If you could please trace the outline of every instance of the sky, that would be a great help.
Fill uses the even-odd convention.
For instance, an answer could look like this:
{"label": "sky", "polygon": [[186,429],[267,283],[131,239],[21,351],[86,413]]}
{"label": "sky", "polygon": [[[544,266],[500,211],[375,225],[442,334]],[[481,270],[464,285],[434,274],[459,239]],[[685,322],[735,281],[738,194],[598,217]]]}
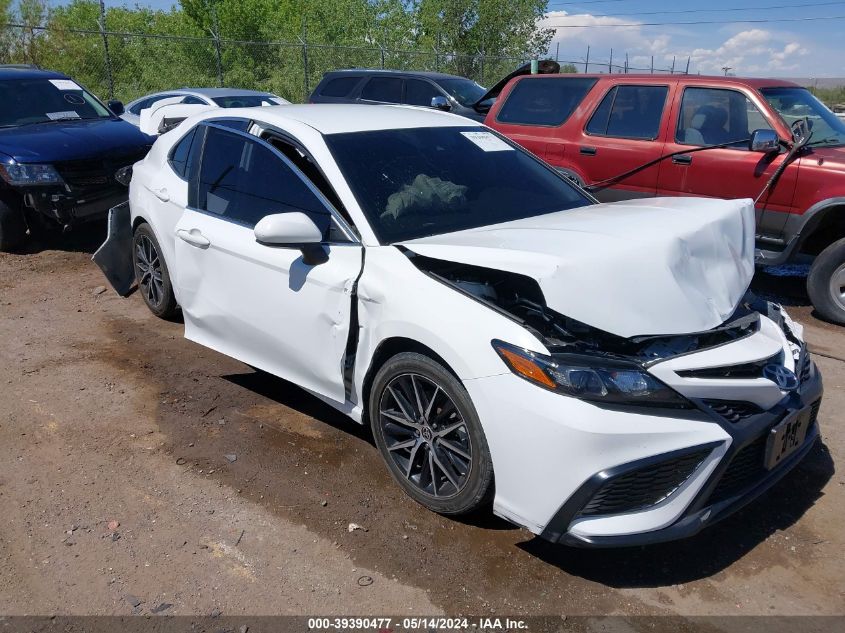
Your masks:
{"label": "sky", "polygon": [[[623,63],[627,52],[630,67],[650,68],[653,55],[655,68],[670,68],[674,56],[676,69],[685,69],[689,57],[691,73],[722,74],[726,65],[732,75],[815,78],[845,77],[845,1],[815,0],[617,0],[584,0],[577,2],[550,0],[548,14],[541,24],[545,26],[566,26],[557,29],[550,50],[551,57],[559,53],[559,59],[583,64],[590,45],[591,72],[597,70],[592,61],[608,63],[612,48],[614,63]],[[176,0],[107,0],[106,5],[138,4],[157,8],[169,8]],[[699,24],[665,24],[680,22],[720,22]],[[764,22],[738,22],[744,19]]]}
{"label": "sky", "polygon": [[[591,65],[593,60],[608,62],[612,48],[615,63],[623,60],[627,51],[630,66],[649,69],[653,55],[655,67],[669,68],[675,56],[676,69],[684,69],[690,58],[690,71],[705,74],[723,74],[726,65],[732,75],[815,78],[845,76],[845,45],[842,35],[845,30],[845,3],[819,0],[683,0],[672,2],[665,0],[585,0],[581,2],[551,1],[543,25],[568,26],[576,28],[557,28],[551,49],[552,56],[559,50],[560,59],[583,62],[589,44]],[[672,22],[729,22],[733,23],[689,24],[664,24]],[[741,19],[766,21],[754,23],[737,21]]]}

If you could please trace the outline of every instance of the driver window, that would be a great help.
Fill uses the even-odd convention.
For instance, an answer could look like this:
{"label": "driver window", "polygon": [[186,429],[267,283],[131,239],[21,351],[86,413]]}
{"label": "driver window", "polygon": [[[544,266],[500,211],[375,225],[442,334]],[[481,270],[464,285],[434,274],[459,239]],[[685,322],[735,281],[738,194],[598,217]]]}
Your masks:
{"label": "driver window", "polygon": [[217,128],[209,127],[207,133],[199,175],[197,208],[201,210],[251,229],[261,219],[267,215],[297,211],[305,212],[323,232],[325,239],[330,239],[330,228],[333,224],[330,212],[293,170],[267,147],[258,141]]}
{"label": "driver window", "polygon": [[676,142],[685,145],[697,145],[701,146],[731,143],[730,149],[747,150],[750,137],[753,131],[759,129],[772,129],[760,110],[741,92],[729,89],[685,88],[676,133]]}

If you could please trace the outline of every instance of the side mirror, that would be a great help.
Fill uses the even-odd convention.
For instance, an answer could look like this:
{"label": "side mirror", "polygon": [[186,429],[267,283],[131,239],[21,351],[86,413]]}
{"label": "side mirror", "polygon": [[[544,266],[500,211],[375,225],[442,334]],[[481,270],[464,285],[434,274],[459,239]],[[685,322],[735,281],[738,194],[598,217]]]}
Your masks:
{"label": "side mirror", "polygon": [[451,109],[451,105],[446,97],[440,95],[432,98],[431,103],[431,107],[439,110],[448,111]]}
{"label": "side mirror", "polygon": [[123,102],[119,100],[110,100],[107,104],[108,107],[115,115],[120,116],[125,112],[125,108]]}
{"label": "side mirror", "polygon": [[319,244],[323,239],[322,232],[308,216],[301,212],[290,212],[265,216],[254,226],[254,233],[257,241],[264,244],[274,245],[299,246],[310,244]]}
{"label": "side mirror", "polygon": [[757,129],[752,134],[749,144],[749,149],[754,152],[771,153],[779,151],[779,138],[774,130],[766,129]]}

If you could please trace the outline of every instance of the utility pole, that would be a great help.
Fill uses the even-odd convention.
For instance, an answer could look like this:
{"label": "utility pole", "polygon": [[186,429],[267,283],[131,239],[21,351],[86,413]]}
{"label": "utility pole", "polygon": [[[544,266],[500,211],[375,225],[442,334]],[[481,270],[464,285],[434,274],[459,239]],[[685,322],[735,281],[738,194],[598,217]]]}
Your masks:
{"label": "utility pole", "polygon": [[723,66],[722,69],[724,71],[724,75],[727,76],[729,71],[733,69],[733,67],[727,66]]}
{"label": "utility pole", "polygon": [[625,56],[625,60],[624,73],[627,74],[628,74],[628,53],[626,52]]}
{"label": "utility pole", "polygon": [[692,56],[688,56],[687,64],[686,65],[685,74],[689,74],[689,69],[691,57]]}
{"label": "utility pole", "polygon": [[610,57],[608,65],[608,73],[612,75],[612,68],[613,54],[613,50],[611,47],[610,52]]}
{"label": "utility pole", "polygon": [[105,19],[106,13],[104,0],[99,0],[100,15],[99,18],[99,29],[103,40],[104,52],[104,56],[106,67],[108,86],[108,94],[109,100],[114,99],[114,85],[112,69],[107,36],[105,26]]}
{"label": "utility pole", "polygon": [[652,54],[651,58],[650,73],[653,74],[654,74],[654,57]]}
{"label": "utility pole", "polygon": [[676,59],[674,55],[673,57],[672,65],[671,67],[670,74],[674,74],[675,65]]}
{"label": "utility pole", "polygon": [[584,72],[585,74],[589,72],[588,70],[590,53],[590,47],[588,44],[585,63],[585,67]]}

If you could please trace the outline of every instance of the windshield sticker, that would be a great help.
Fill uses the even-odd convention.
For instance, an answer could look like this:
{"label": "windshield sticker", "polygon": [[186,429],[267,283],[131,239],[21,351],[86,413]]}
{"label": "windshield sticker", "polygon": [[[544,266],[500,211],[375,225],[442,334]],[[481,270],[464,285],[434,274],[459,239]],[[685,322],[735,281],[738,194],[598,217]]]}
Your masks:
{"label": "windshield sticker", "polygon": [[69,118],[77,119],[81,118],[77,112],[73,111],[63,111],[59,112],[49,112],[45,114],[51,120],[71,119]]}
{"label": "windshield sticker", "polygon": [[461,134],[482,150],[486,152],[505,151],[513,151],[513,148],[501,139],[489,132],[461,132]]}
{"label": "windshield sticker", "polygon": [[69,90],[80,91],[83,89],[77,84],[73,80],[61,79],[53,79],[49,82],[60,90],[66,91]]}
{"label": "windshield sticker", "polygon": [[71,104],[76,105],[85,105],[85,99],[80,95],[72,92],[68,92],[63,95],[65,101]]}

